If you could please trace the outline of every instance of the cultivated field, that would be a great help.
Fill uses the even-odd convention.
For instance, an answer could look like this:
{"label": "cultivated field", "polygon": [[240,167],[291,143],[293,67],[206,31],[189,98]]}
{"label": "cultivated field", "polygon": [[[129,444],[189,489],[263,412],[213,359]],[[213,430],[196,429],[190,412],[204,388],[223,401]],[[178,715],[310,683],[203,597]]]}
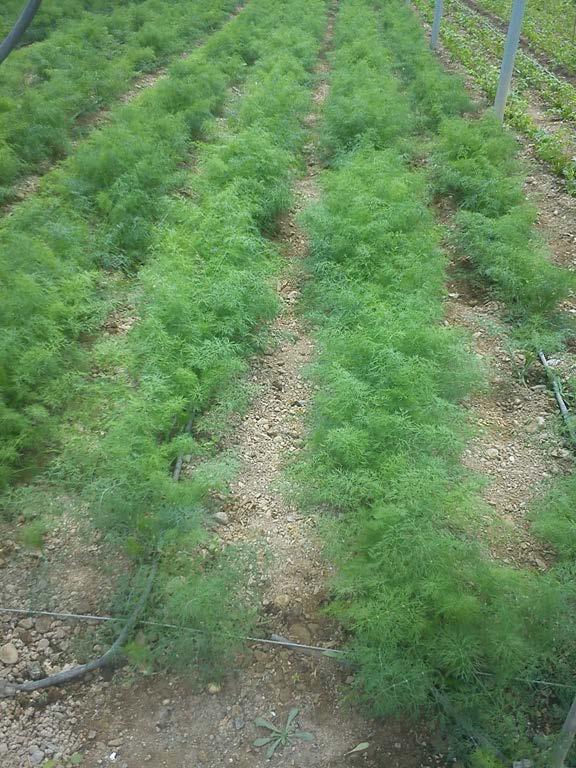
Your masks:
{"label": "cultivated field", "polygon": [[[530,5],[504,128],[491,113],[510,2],[448,0],[438,56],[425,40],[433,9],[431,0],[215,0],[61,3],[46,0],[21,45],[0,67],[0,761],[6,768],[120,765],[214,768],[229,765],[394,767],[552,765],[553,745],[574,697],[576,512],[572,421],[559,415],[555,393],[572,405],[576,342],[576,188],[572,130],[576,109],[569,2]],[[1,16],[4,33],[21,6],[10,1]]]}

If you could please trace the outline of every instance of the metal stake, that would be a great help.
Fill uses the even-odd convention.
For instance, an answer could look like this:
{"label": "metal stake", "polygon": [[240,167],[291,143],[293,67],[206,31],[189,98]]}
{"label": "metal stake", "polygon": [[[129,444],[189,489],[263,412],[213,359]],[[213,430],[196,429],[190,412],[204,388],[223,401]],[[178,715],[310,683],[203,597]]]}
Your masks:
{"label": "metal stake", "polygon": [[433,25],[432,27],[430,43],[432,50],[435,50],[437,47],[439,39],[440,29],[443,11],[443,0],[435,0],[435,5]]}
{"label": "metal stake", "polygon": [[499,81],[494,106],[495,112],[499,121],[503,122],[506,103],[510,87],[513,71],[515,58],[520,38],[521,28],[526,4],[526,0],[514,0],[513,6],[506,39],[504,55],[502,62]]}

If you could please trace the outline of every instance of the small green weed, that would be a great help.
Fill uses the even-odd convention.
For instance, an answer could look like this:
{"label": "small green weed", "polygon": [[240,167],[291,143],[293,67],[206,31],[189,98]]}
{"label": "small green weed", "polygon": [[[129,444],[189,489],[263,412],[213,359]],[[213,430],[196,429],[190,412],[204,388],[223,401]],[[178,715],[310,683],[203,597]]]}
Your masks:
{"label": "small green weed", "polygon": [[24,525],[20,530],[19,534],[21,542],[26,548],[40,550],[44,547],[44,538],[49,529],[49,527],[46,521],[41,519],[37,519]]}
{"label": "small green weed", "polygon": [[271,759],[276,751],[289,745],[296,741],[313,741],[313,733],[298,730],[295,722],[299,712],[299,708],[292,708],[288,715],[286,723],[283,728],[278,728],[266,719],[258,718],[254,721],[257,726],[270,731],[271,735],[257,738],[253,743],[253,746],[258,747],[267,746],[266,755],[267,759]]}

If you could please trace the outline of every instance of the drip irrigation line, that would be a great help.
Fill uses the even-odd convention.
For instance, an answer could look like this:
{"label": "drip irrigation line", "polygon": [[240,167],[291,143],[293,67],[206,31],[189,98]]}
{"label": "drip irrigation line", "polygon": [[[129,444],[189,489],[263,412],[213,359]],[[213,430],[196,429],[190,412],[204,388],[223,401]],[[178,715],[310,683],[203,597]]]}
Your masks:
{"label": "drip irrigation line", "polygon": [[[327,655],[346,655],[344,650],[319,646],[297,643],[274,633],[270,639],[236,635],[229,635],[232,637],[254,643],[288,647],[297,650],[317,652]],[[120,617],[102,616],[87,614],[79,614],[63,612],[55,612],[1,607],[0,613],[8,613],[32,616],[47,616],[60,619],[106,622],[117,622],[124,619]],[[137,617],[134,624],[140,624],[180,630],[202,634],[209,634],[206,632],[195,628],[174,624],[144,620]]]}
{"label": "drip irrigation line", "polygon": [[20,693],[29,693],[42,689],[70,682],[84,676],[90,672],[110,664],[120,652],[122,648],[144,609],[151,591],[157,568],[157,560],[152,566],[143,592],[134,609],[114,642],[103,655],[87,663],[76,666],[39,680],[20,683],[14,683],[0,680],[0,698],[6,697],[12,697]]}
{"label": "drip irrigation line", "polygon": [[559,407],[560,412],[564,420],[568,432],[573,443],[576,445],[576,431],[572,421],[572,417],[564,399],[562,393],[560,381],[558,377],[550,365],[542,350],[539,350],[538,356],[546,372],[554,393],[555,398]]}
{"label": "drip irrigation line", "polygon": [[12,29],[0,45],[0,64],[6,59],[16,46],[34,18],[41,4],[42,0],[30,0],[16,21]]}
{"label": "drip irrigation line", "polygon": [[[318,652],[330,657],[346,656],[346,651],[340,649],[294,642],[280,635],[272,634],[270,638],[261,638],[249,636],[233,635],[228,635],[252,643],[291,648],[295,650]],[[124,617],[117,617],[75,613],[0,607],[0,613],[33,616],[46,616],[58,619],[67,620],[106,622],[118,622],[124,620]],[[155,626],[208,635],[208,631],[182,625],[138,619],[134,622],[139,625]],[[539,685],[574,690],[576,686],[544,680],[513,677],[514,681],[532,685]],[[409,683],[417,677],[407,678],[391,685],[387,690]],[[489,677],[494,677],[494,673],[484,672],[477,672],[478,676]],[[343,658],[340,663],[347,663]]]}

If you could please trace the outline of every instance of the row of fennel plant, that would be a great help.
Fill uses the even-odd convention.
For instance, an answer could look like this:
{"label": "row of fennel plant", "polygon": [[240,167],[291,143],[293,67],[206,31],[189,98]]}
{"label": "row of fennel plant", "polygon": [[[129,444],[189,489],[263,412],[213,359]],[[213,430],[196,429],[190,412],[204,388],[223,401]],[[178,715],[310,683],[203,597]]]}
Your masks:
{"label": "row of fennel plant", "polygon": [[[157,226],[150,261],[138,273],[139,295],[135,310],[138,321],[127,335],[104,338],[92,348],[92,362],[99,375],[84,385],[80,410],[63,428],[67,437],[63,455],[51,467],[48,478],[85,496],[97,523],[139,564],[160,558],[149,614],[154,620],[198,629],[198,633],[147,629],[145,646],[138,649],[138,659],[153,657],[160,663],[182,669],[191,663],[215,674],[223,669],[256,615],[250,591],[242,574],[242,551],[222,549],[204,527],[210,512],[210,491],[220,486],[229,472],[229,457],[211,457],[210,442],[203,434],[202,415],[218,406],[225,409],[235,393],[249,356],[261,345],[263,328],[279,308],[273,280],[279,267],[276,249],[267,237],[279,213],[290,204],[292,180],[299,167],[299,155],[305,136],[304,119],[311,107],[312,71],[326,22],[326,0],[291,0],[280,5],[275,1],[261,3],[253,34],[269,9],[266,39],[258,46],[259,56],[245,82],[242,94],[226,111],[225,121],[210,143],[199,147],[196,173],[188,173],[186,193],[169,201],[163,222]],[[171,477],[170,466],[183,453],[200,465],[177,484]],[[17,509],[25,492],[11,498]],[[183,430],[190,419],[194,427],[190,435]],[[38,487],[27,489],[28,502]]]}
{"label": "row of fennel plant", "polygon": [[[19,46],[26,46],[43,39],[49,35],[53,30],[58,29],[70,22],[74,22],[81,16],[93,13],[107,13],[113,10],[116,0],[60,0],[44,0],[40,6],[32,23],[21,39]],[[4,38],[8,34],[17,18],[23,10],[24,4],[21,0],[4,0],[0,15],[0,38]],[[126,0],[122,3],[126,5]]]}
{"label": "row of fennel plant", "polygon": [[202,2],[145,0],[139,3],[132,3],[101,14],[90,14],[66,25],[42,42],[13,53],[0,69],[0,203],[10,200],[19,179],[70,153],[73,139],[81,135],[90,122],[82,119],[112,103],[127,90],[137,75],[157,68],[216,27],[234,6],[234,0],[210,0]]}
{"label": "row of fennel plant", "polygon": [[0,485],[35,468],[38,450],[50,444],[61,408],[71,399],[75,384],[87,370],[87,341],[96,333],[107,314],[115,282],[103,268],[122,268],[132,274],[146,259],[154,236],[154,227],[168,212],[171,196],[186,179],[185,163],[196,140],[212,132],[231,83],[240,83],[259,58],[278,16],[276,0],[253,0],[242,12],[187,59],[173,64],[167,77],[132,103],[114,111],[108,124],[89,138],[63,165],[44,177],[39,193],[22,202],[0,225],[0,435]]}
{"label": "row of fennel plant", "polygon": [[[458,210],[454,220],[453,239],[460,253],[466,256],[476,268],[479,279],[488,283],[496,297],[504,303],[510,313],[517,343],[521,344],[529,360],[536,360],[539,349],[543,348],[551,355],[564,354],[563,343],[567,337],[574,337],[574,326],[556,311],[559,303],[575,291],[576,286],[573,273],[553,265],[547,248],[535,229],[536,211],[526,200],[522,190],[525,176],[517,159],[517,146],[512,136],[488,117],[477,121],[459,119],[447,120],[442,127],[433,152],[433,181],[435,194],[451,196]],[[576,561],[576,478],[571,475],[555,481],[533,506],[531,513],[533,532],[555,548],[558,560],[550,575],[561,584],[573,581]],[[418,73],[404,81],[413,95],[418,89],[411,88],[418,78]],[[571,396],[574,389],[572,382],[567,382],[567,389]],[[422,76],[429,77],[429,66],[424,68]]]}
{"label": "row of fennel plant", "polygon": [[492,560],[478,530],[479,514],[487,515],[478,493],[479,481],[464,469],[459,458],[469,432],[465,409],[460,404],[481,378],[461,333],[442,324],[446,259],[440,247],[442,234],[429,208],[433,194],[426,169],[416,168],[422,124],[435,128],[467,102],[461,85],[432,68],[424,74],[429,85],[438,80],[425,110],[416,110],[417,99],[397,77],[393,50],[387,48],[386,14],[406,14],[403,2],[346,0],[337,23],[331,89],[324,116],[323,138],[332,166],[321,178],[325,196],[306,216],[312,245],[308,302],[317,331],[319,353],[313,374],[320,391],[315,398],[308,444],[295,472],[304,504],[333,513],[323,516],[328,550],[337,567],[330,610],[351,633],[350,653],[358,668],[354,691],[373,715],[458,713],[459,721],[490,732],[510,754],[533,755],[536,749],[527,737],[538,694],[517,682],[547,674],[550,680],[562,681],[573,663],[574,625],[564,618],[575,596],[569,581],[508,568]]}

